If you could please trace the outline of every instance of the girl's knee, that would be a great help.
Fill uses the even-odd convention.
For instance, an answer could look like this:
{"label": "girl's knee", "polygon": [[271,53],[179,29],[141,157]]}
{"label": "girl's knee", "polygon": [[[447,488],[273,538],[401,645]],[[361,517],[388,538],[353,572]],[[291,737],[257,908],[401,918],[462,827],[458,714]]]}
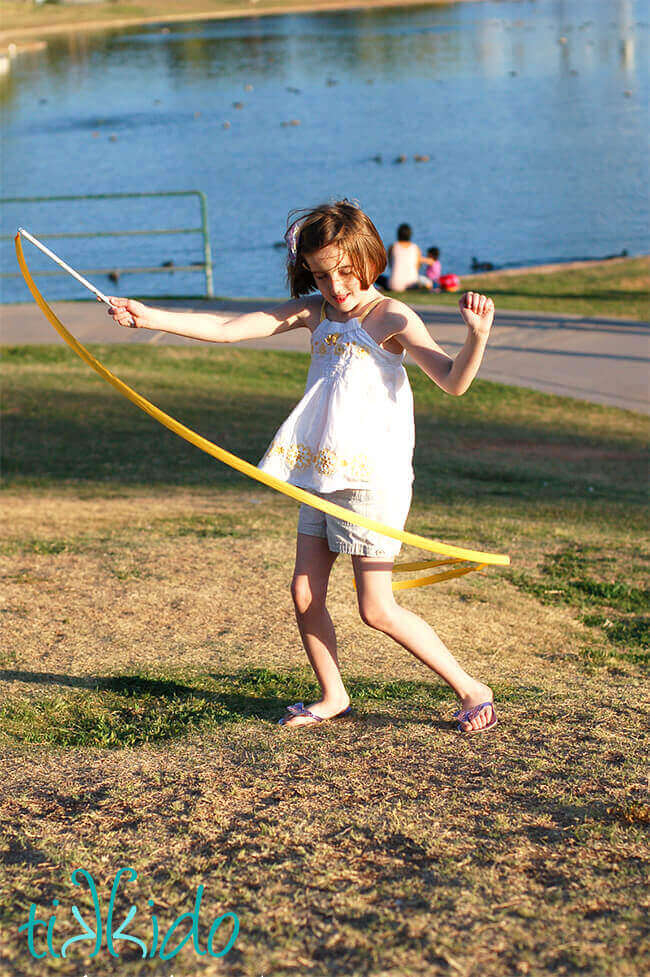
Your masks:
{"label": "girl's knee", "polygon": [[362,621],[368,626],[374,629],[384,632],[390,632],[395,618],[395,613],[398,607],[394,601],[390,603],[379,603],[375,601],[367,600],[361,600],[359,603],[359,610]]}
{"label": "girl's knee", "polygon": [[304,574],[294,575],[291,584],[291,592],[294,605],[297,613],[304,614],[316,608],[322,608],[325,603],[326,592],[314,585],[308,576]]}

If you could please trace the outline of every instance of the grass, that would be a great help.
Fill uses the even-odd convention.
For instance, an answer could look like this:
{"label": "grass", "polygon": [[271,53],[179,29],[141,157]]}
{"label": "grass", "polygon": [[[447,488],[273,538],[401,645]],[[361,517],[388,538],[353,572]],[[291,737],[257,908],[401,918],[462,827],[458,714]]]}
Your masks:
{"label": "grass", "polygon": [[[137,23],[147,19],[158,18],[162,22],[171,17],[177,20],[181,17],[192,18],[229,15],[238,16],[248,13],[258,16],[267,12],[290,10],[294,8],[304,9],[313,6],[303,0],[254,0],[254,8],[251,0],[137,0],[131,3],[112,0],[85,5],[80,8],[52,0],[36,6],[32,0],[2,0],[2,32],[9,35],[11,31],[21,30],[40,31],[46,33],[48,29],[67,28],[71,30],[77,29],[80,23],[100,26],[116,21]],[[322,4],[327,8],[327,0]]]}
{"label": "grass", "polygon": [[[564,315],[610,317],[646,321],[650,320],[650,257],[642,256],[623,260],[594,262],[588,266],[559,268],[554,265],[554,270],[535,272],[534,269],[462,276],[461,285],[463,291],[472,290],[490,294],[498,308]],[[454,306],[458,300],[458,294],[443,293],[433,296],[425,291],[410,291],[396,294],[412,305],[435,303]]]}
{"label": "grass", "polygon": [[[282,697],[317,696],[318,687],[313,678],[302,670],[278,671],[266,668],[247,667],[234,674],[220,673],[206,675],[156,670],[153,674],[137,672],[98,679],[91,687],[70,694],[23,701],[11,701],[0,707],[0,726],[7,741],[15,743],[46,744],[62,747],[94,747],[116,749],[181,739],[194,732],[209,731],[223,724],[234,724],[251,718],[272,721],[282,709]],[[444,688],[423,682],[354,680],[349,684],[356,703],[398,703],[415,717],[429,706],[447,697]],[[507,690],[501,690],[501,700],[507,695]]]}
{"label": "grass", "polygon": [[[648,641],[646,521],[647,419],[641,415],[478,381],[463,398],[446,397],[413,369],[417,432],[415,500],[407,528],[444,540],[510,553],[513,566],[398,595],[402,604],[429,620],[466,669],[492,683],[500,724],[488,737],[464,738],[454,730],[454,695],[414,659],[358,619],[348,560],[335,563],[329,599],[355,719],[291,734],[275,725],[287,702],[314,700],[318,692],[300,644],[289,595],[296,519],[294,503],[236,475],[158,427],[59,346],[4,348],[4,524],[0,560],[4,594],[0,708],[0,919],[0,958],[15,977],[62,975],[284,977],[499,975],[638,977],[650,957],[644,934],[644,857],[649,819],[642,702]],[[165,409],[254,463],[304,388],[307,356],[225,348],[115,346],[92,349],[111,369]],[[211,920],[232,909],[242,925],[234,947],[221,961],[197,956],[190,943],[170,962],[143,960],[135,944],[118,941],[119,959],[76,943],[65,960],[33,960],[19,931],[33,901],[45,920],[59,899],[53,947],[79,932],[70,907],[93,919],[89,888],[71,885],[71,871],[84,867],[96,881],[105,915],[114,874],[129,865],[139,874],[117,892],[115,919],[138,907],[128,931],[151,943],[153,911],[163,932],[177,916],[192,909],[198,885],[205,886],[199,930],[203,949]]]}
{"label": "grass", "polygon": [[[632,662],[647,663],[647,650],[650,646],[650,592],[646,586],[641,587],[629,586],[624,577],[628,574],[641,580],[647,580],[648,563],[646,558],[637,556],[630,567],[618,563],[615,555],[605,554],[600,547],[572,543],[564,549],[546,556],[536,576],[513,572],[509,578],[520,589],[535,596],[541,603],[561,603],[581,609],[581,621],[591,628],[598,629],[608,642],[618,648],[621,656]],[[601,648],[596,657],[603,653]]]}

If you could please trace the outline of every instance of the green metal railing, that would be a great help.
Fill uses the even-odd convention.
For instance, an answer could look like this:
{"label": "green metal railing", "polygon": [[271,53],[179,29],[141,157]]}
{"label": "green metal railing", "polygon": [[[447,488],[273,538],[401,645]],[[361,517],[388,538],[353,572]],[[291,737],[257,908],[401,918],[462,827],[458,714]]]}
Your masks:
{"label": "green metal railing", "polygon": [[[76,232],[40,232],[29,227],[34,236],[46,240],[69,238],[100,238],[202,234],[204,261],[186,265],[165,264],[153,267],[126,266],[103,268],[78,268],[79,272],[86,275],[137,274],[148,274],[178,272],[205,273],[205,297],[213,298],[212,260],[207,219],[207,198],[201,190],[159,192],[49,196],[0,198],[0,204],[26,204],[60,202],[181,197],[198,197],[201,223],[198,227],[164,228]],[[65,275],[64,270],[33,270],[33,276]],[[1,278],[20,277],[20,272],[0,272]],[[12,240],[14,235],[0,235],[0,241]]]}

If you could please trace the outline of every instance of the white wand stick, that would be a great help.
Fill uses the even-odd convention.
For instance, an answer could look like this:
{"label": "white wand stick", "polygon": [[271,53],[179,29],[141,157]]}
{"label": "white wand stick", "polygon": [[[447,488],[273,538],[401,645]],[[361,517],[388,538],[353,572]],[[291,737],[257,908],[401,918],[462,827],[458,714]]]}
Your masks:
{"label": "white wand stick", "polygon": [[98,289],[68,265],[54,253],[23,228],[19,226],[18,233],[28,240],[57,264],[78,281],[98,298],[107,305],[112,308],[111,303],[107,297]]}
{"label": "white wand stick", "polygon": [[[23,227],[18,227],[18,233],[29,241],[73,277],[81,284],[90,291],[101,301],[111,308],[113,307],[109,299],[98,289],[82,276],[68,265],[53,252],[27,231]],[[129,327],[135,328],[135,322],[131,316]]]}

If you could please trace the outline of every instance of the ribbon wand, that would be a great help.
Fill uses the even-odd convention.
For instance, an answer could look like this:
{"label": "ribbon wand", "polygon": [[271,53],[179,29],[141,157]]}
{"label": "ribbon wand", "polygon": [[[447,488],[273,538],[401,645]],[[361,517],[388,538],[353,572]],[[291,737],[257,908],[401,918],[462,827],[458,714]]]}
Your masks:
{"label": "ribbon wand", "polygon": [[[16,232],[29,241],[48,257],[74,278],[82,285],[96,296],[98,300],[113,308],[112,304],[108,298],[97,288],[91,283],[72,268],[58,256],[22,227],[19,227]],[[131,320],[133,327],[134,325],[133,320]]]}

